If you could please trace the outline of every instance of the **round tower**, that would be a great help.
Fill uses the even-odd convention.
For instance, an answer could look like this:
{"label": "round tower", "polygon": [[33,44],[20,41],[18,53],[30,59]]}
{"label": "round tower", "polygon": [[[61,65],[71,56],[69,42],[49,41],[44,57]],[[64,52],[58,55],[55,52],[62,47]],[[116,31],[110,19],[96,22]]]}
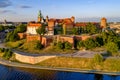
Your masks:
{"label": "round tower", "polygon": [[107,26],[107,20],[104,16],[101,20],[101,25],[99,25],[103,28],[106,28]]}
{"label": "round tower", "polygon": [[75,20],[75,17],[73,16],[72,15],[71,20],[74,24]]}

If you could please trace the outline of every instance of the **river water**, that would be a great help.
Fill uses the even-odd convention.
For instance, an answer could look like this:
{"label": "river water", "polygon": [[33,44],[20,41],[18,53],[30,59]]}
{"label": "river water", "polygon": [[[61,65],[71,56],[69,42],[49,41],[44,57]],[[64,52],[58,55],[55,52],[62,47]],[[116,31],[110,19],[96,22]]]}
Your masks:
{"label": "river water", "polygon": [[91,74],[87,74],[76,72],[71,72],[59,71],[43,70],[32,69],[18,68],[11,67],[0,65],[0,80],[120,80],[120,76],[113,76],[107,75]]}

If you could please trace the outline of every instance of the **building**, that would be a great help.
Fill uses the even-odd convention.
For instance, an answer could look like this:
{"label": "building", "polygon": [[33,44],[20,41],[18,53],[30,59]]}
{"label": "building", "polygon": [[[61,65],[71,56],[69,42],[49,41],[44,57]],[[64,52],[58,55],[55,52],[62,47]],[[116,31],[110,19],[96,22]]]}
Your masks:
{"label": "building", "polygon": [[[28,42],[36,40],[40,41],[45,47],[49,46],[51,42],[53,42],[55,35],[54,37],[55,31],[54,33],[55,29],[58,30],[60,28],[62,28],[64,35],[65,36],[57,36],[57,42],[59,41],[66,42],[66,41],[71,43],[73,46],[74,48],[75,40],[87,40],[85,39],[89,38],[93,36],[84,36],[86,35],[80,36],[72,36],[68,35],[67,37],[67,34],[71,34],[71,33],[73,29],[73,28],[86,27],[86,24],[87,26],[88,22],[83,22],[75,23],[75,18],[73,15],[71,18],[67,18],[61,19],[50,18],[47,16],[46,15],[46,19],[44,19],[42,14],[41,11],[39,11],[38,16],[37,22],[33,21],[27,23],[27,30],[25,35],[25,33],[17,34],[19,35],[21,39],[26,37],[27,41]],[[94,22],[91,23],[97,27],[99,27],[106,28],[107,26],[107,20],[106,18],[102,18],[101,20],[101,24]],[[36,30],[36,29],[44,27],[43,26],[44,24],[45,29],[45,33],[46,31],[45,35],[42,35],[42,36],[37,33]]]}
{"label": "building", "polygon": [[27,32],[25,33],[29,34],[33,34],[33,35],[37,34],[36,29],[37,29],[43,25],[39,22],[36,22],[32,21],[28,23],[27,26]]}
{"label": "building", "polygon": [[3,21],[5,22],[0,22],[0,25],[7,26],[14,26],[14,22],[9,22],[6,20]]}
{"label": "building", "polygon": [[100,26],[102,27],[100,28],[105,28],[103,29],[107,28],[107,20],[104,16],[101,20]]}

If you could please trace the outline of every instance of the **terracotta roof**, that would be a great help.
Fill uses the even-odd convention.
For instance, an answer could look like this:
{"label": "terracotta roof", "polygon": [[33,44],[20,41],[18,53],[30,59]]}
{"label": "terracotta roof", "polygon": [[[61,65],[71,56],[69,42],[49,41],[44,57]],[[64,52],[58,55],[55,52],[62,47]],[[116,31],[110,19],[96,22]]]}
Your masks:
{"label": "terracotta roof", "polygon": [[48,20],[50,21],[48,22],[55,22],[57,20],[53,18],[52,18]]}
{"label": "terracotta roof", "polygon": [[32,21],[28,23],[27,26],[30,27],[40,27],[42,24],[38,22]]}
{"label": "terracotta roof", "polygon": [[102,20],[108,20],[104,17],[102,18],[100,19]]}
{"label": "terracotta roof", "polygon": [[66,18],[68,19],[64,19],[64,23],[67,24],[73,24],[73,23],[70,18]]}
{"label": "terracotta roof", "polygon": [[80,23],[76,23],[75,26],[78,27],[83,27],[81,26],[85,27],[87,24],[88,23],[82,23],[84,22]]}
{"label": "terracotta roof", "polygon": [[[83,27],[81,26],[85,27],[88,23],[89,22],[78,22],[74,24],[76,25],[74,26],[79,27]],[[91,24],[96,25],[100,24],[96,22],[91,22]]]}

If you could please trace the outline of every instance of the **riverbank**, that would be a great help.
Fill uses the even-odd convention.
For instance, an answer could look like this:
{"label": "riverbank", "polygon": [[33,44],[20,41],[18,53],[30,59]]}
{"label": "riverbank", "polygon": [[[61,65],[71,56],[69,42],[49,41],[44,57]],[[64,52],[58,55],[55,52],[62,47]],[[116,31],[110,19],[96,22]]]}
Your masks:
{"label": "riverbank", "polygon": [[115,75],[120,75],[120,69],[119,62],[120,64],[120,59],[115,59],[111,60],[109,59],[105,59],[100,65],[95,63],[96,62],[92,62],[92,59],[86,58],[77,57],[71,56],[59,56],[61,55],[57,56],[54,58],[48,59],[37,64],[32,65],[28,64],[21,63],[17,62],[13,62],[5,60],[5,62],[2,58],[2,61],[0,61],[1,64],[9,66],[18,67],[28,68],[39,69],[55,70],[60,71],[68,71],[75,72],[90,73],[102,74]]}
{"label": "riverbank", "polygon": [[38,69],[49,70],[63,71],[71,72],[75,72],[86,73],[101,74],[112,75],[117,76],[115,75],[120,75],[120,72],[109,72],[103,71],[93,70],[87,69],[89,70],[85,69],[71,68],[67,68],[55,67],[57,68],[53,67],[55,68],[50,67],[46,67],[35,65],[27,64],[15,62],[7,61],[9,60],[0,59],[0,64],[7,66],[15,67],[26,68]]}

